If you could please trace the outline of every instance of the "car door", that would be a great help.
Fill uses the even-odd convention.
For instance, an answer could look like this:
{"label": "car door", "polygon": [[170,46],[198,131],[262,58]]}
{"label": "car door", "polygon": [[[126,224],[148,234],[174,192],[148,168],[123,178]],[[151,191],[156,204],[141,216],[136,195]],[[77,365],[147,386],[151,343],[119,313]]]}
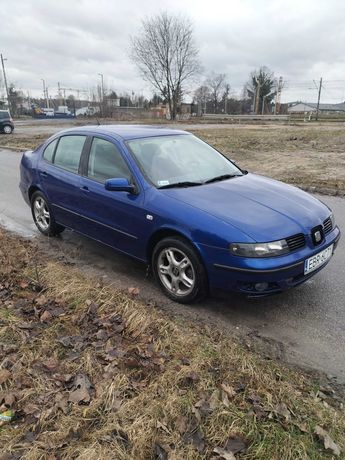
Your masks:
{"label": "car door", "polygon": [[79,134],[68,134],[53,140],[45,149],[39,165],[39,174],[42,190],[46,196],[52,209],[55,218],[58,223],[79,231],[82,226],[79,210],[80,188],[80,182],[81,178],[79,174],[80,162],[81,156],[88,136]]}
{"label": "car door", "polygon": [[85,219],[89,235],[98,240],[131,255],[142,258],[143,244],[140,238],[141,227],[145,221],[145,213],[143,207],[144,193],[137,184],[137,193],[133,194],[127,192],[111,191],[105,189],[105,180],[112,178],[126,178],[131,182],[135,181],[133,174],[118,145],[113,141],[95,135],[92,140],[85,162],[83,174],[81,178],[81,213]]}

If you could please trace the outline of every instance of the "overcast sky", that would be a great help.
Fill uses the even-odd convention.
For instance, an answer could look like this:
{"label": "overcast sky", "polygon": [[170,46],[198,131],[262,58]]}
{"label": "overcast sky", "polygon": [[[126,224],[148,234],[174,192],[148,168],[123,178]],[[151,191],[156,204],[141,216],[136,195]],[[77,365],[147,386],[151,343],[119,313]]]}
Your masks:
{"label": "overcast sky", "polygon": [[143,18],[164,10],[187,15],[194,23],[195,39],[200,51],[200,59],[205,72],[200,77],[200,84],[209,71],[226,74],[234,94],[239,94],[251,71],[262,65],[268,66],[278,78],[281,74],[286,82],[282,97],[283,101],[299,99],[312,102],[317,100],[317,92],[313,79],[317,83],[322,75],[325,82],[321,102],[339,102],[345,100],[345,2],[341,0],[125,0],[120,1],[100,0],[0,0],[0,51],[7,60],[5,64],[9,81],[26,92],[36,95],[42,94],[42,78],[46,80],[50,95],[57,94],[57,81],[64,87],[85,89],[95,87],[100,81],[99,73],[103,73],[106,86],[118,92],[136,92],[150,94],[150,88],[139,76],[137,70],[128,57],[129,37],[136,34]]}

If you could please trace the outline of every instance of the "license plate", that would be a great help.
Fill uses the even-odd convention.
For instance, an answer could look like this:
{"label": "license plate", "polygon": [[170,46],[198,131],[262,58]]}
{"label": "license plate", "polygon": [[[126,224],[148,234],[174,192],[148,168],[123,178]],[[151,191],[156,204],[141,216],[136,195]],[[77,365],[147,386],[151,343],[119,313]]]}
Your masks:
{"label": "license plate", "polygon": [[317,269],[324,264],[331,258],[333,251],[333,243],[332,245],[315,255],[305,260],[304,269],[304,274],[306,275],[312,272]]}

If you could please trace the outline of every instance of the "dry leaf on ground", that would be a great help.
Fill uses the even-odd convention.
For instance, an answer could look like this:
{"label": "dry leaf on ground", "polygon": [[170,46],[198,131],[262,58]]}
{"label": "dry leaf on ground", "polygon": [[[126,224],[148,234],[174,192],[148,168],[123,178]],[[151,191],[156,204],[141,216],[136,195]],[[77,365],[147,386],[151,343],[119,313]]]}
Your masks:
{"label": "dry leaf on ground", "polygon": [[327,432],[321,427],[317,425],[314,430],[314,432],[317,436],[323,443],[326,450],[330,450],[332,451],[334,455],[338,456],[341,454],[341,450],[339,446],[333,441]]}

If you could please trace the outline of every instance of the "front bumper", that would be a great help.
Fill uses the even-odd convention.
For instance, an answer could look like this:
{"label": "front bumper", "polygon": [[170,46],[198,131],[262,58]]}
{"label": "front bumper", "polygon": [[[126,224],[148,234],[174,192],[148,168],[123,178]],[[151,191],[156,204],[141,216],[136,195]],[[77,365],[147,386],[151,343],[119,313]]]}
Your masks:
{"label": "front bumper", "polygon": [[[324,242],[317,247],[306,246],[301,250],[289,253],[285,256],[257,259],[247,259],[229,255],[228,251],[219,251],[215,248],[210,249],[210,252],[206,256],[206,260],[210,260],[211,252],[213,256],[212,264],[208,264],[209,281],[211,288],[224,290],[241,292],[251,296],[260,296],[274,293],[289,289],[303,283],[320,271],[327,265],[330,259],[324,264],[314,271],[304,276],[304,264],[306,259],[320,252],[334,243],[333,254],[340,238],[340,230],[336,226],[325,238]],[[205,252],[205,246],[201,249]]]}

